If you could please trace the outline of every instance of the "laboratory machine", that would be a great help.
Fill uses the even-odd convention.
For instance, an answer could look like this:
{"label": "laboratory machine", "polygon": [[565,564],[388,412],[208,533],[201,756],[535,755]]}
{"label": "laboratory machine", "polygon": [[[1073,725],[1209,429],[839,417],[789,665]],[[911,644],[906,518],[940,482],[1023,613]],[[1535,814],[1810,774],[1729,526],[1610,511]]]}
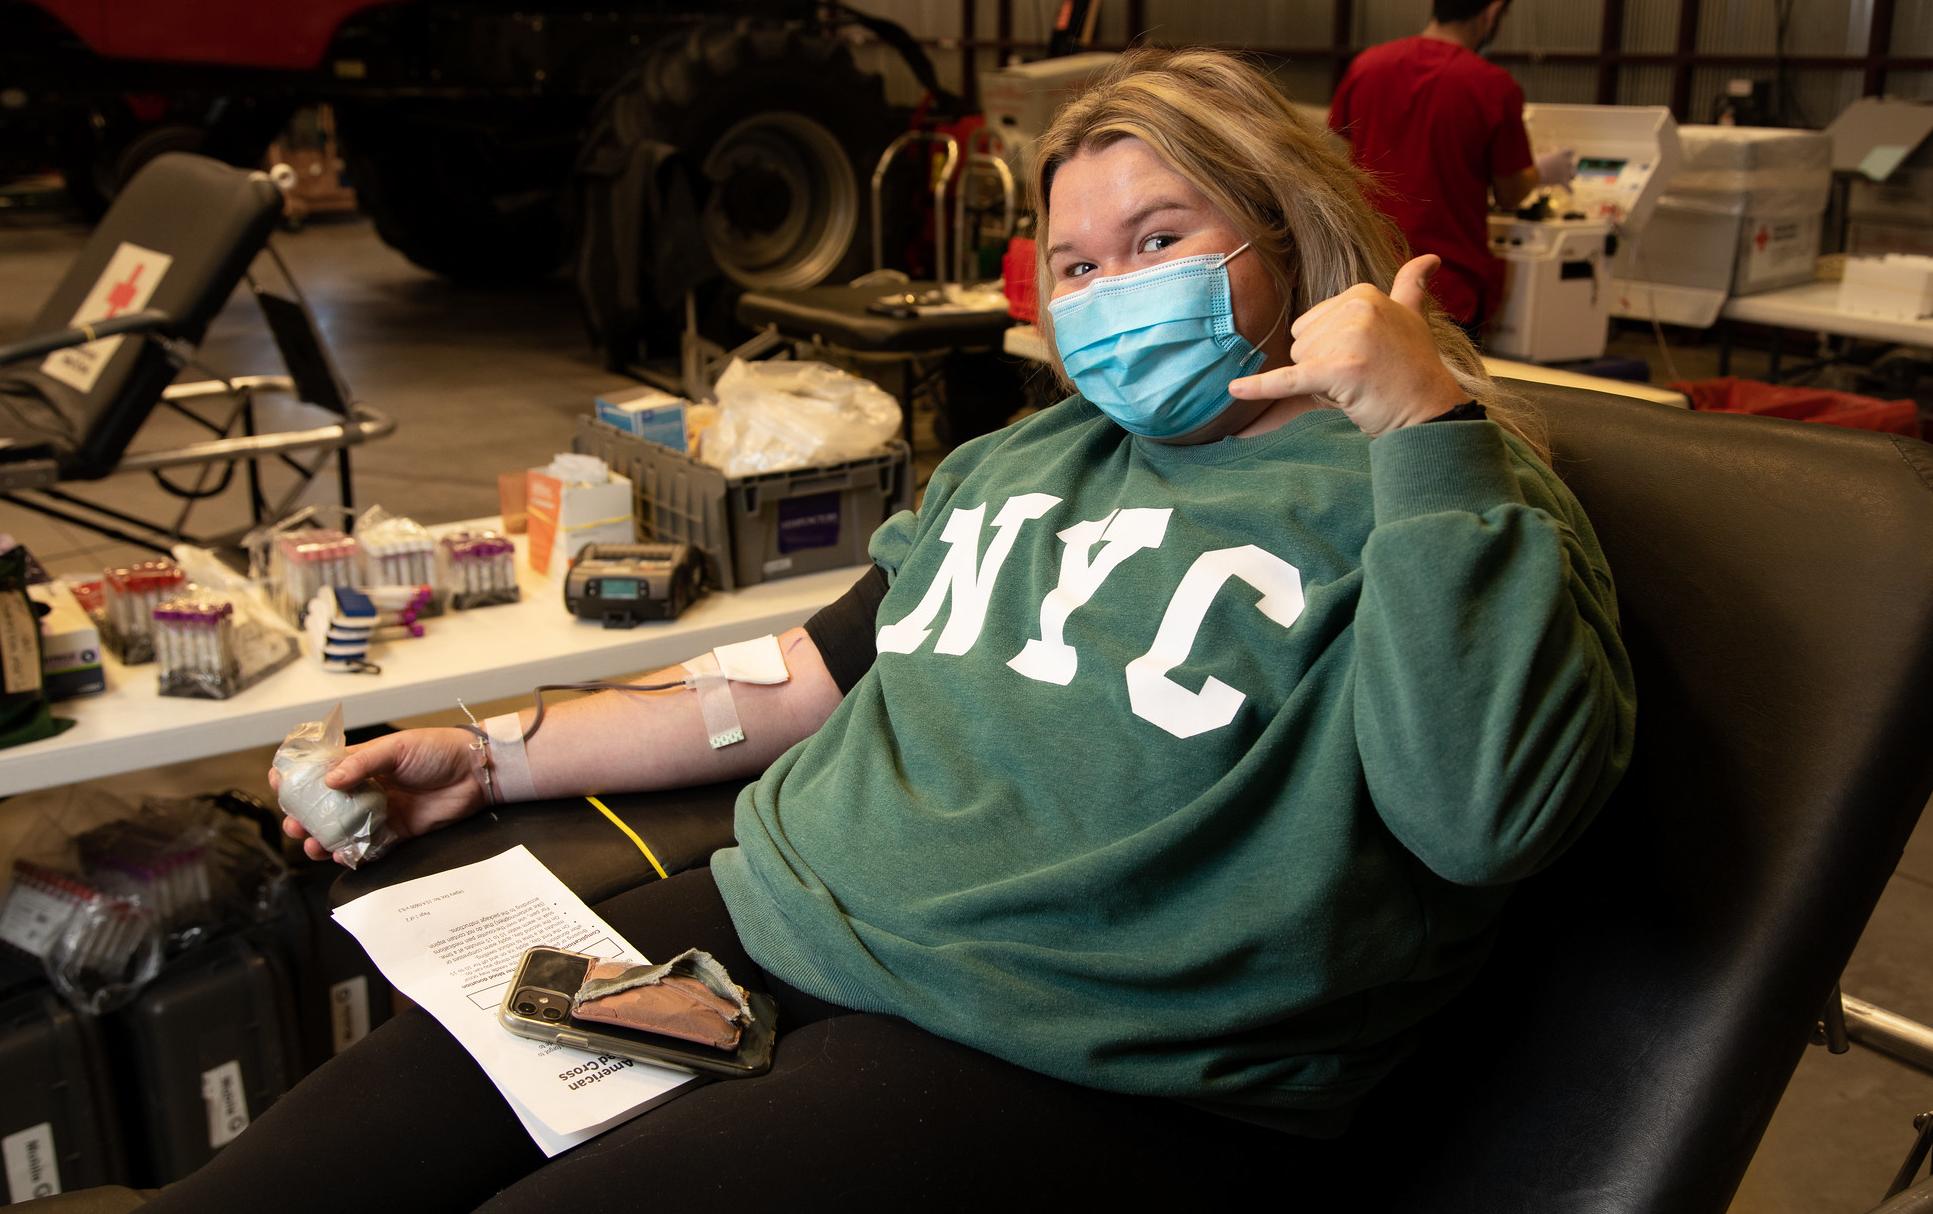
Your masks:
{"label": "laboratory machine", "polygon": [[1619,245],[1643,229],[1680,158],[1676,122],[1665,107],[1554,105],[1527,105],[1524,116],[1535,153],[1565,149],[1574,154],[1577,174],[1567,187],[1548,187],[1516,214],[1490,216],[1490,250],[1506,264],[1506,287],[1502,307],[1490,320],[1486,351],[1539,364],[1583,360],[1601,356],[1606,343],[1613,294],[1611,264]]}

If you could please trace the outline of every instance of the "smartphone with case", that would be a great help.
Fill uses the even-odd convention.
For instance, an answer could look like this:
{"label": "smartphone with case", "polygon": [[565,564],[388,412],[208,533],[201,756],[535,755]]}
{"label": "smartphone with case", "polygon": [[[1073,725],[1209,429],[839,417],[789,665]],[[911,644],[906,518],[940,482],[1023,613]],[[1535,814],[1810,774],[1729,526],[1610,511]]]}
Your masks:
{"label": "smartphone with case", "polygon": [[511,1033],[592,1053],[607,1054],[717,1077],[735,1078],[759,1075],[770,1069],[774,1046],[777,1009],[770,997],[757,991],[747,994],[753,1021],[743,1029],[737,1049],[725,1050],[632,1028],[576,1018],[571,1013],[572,1002],[592,964],[604,958],[547,947],[533,947],[524,953],[500,1007],[499,1021]]}

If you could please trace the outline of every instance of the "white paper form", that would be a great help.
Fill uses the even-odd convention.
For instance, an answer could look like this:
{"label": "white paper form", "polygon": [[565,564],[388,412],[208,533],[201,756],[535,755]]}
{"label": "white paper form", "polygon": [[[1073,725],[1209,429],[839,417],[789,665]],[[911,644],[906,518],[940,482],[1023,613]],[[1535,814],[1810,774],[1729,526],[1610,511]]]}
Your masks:
{"label": "white paper form", "polygon": [[372,892],[334,911],[334,918],[353,934],[396,988],[437,1018],[476,1059],[547,1156],[553,1156],[666,1099],[695,1078],[682,1072],[522,1038],[509,1033],[497,1020],[500,1003],[524,949],[542,945],[639,963],[646,961],[521,845],[491,859]]}

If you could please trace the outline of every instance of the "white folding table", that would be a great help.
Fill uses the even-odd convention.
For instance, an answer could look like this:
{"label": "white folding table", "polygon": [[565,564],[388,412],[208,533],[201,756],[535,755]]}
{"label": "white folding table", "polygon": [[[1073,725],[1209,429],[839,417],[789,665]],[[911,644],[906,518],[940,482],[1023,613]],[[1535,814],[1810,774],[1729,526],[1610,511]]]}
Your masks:
{"label": "white folding table", "polygon": [[[1842,310],[1838,303],[1840,283],[1827,281],[1808,283],[1773,291],[1728,299],[1720,313],[1720,374],[1729,374],[1732,324],[1739,322],[1760,324],[1779,328],[1933,349],[1933,318],[1899,319]],[[1779,379],[1780,344],[1774,342],[1767,378],[1775,382]]]}
{"label": "white folding table", "polygon": [[54,738],[0,750],[0,796],[276,743],[301,721],[317,719],[341,702],[349,728],[454,708],[458,697],[474,703],[520,695],[541,683],[617,678],[677,663],[711,648],[794,627],[843,593],[865,570],[859,566],[767,582],[728,593],[713,592],[686,609],[679,619],[622,630],[577,620],[565,609],[561,582],[534,572],[525,563],[522,537],[516,537],[521,602],[446,614],[427,621],[425,637],[378,643],[369,656],[382,667],[379,676],[325,672],[309,655],[224,702],[159,696],[153,664],[129,668],[106,657],[107,691],[53,705],[54,715],[74,719],[78,724]]}

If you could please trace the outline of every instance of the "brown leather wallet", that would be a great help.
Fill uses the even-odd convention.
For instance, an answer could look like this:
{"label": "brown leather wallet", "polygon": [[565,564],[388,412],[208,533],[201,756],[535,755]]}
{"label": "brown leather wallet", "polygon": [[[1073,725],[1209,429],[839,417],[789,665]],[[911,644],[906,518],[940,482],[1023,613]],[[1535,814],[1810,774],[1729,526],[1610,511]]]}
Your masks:
{"label": "brown leather wallet", "polygon": [[725,970],[706,953],[691,950],[659,966],[635,966],[620,962],[594,962],[573,1002],[573,1014],[579,1018],[661,1034],[723,1050],[735,1049],[751,1016],[743,989],[733,984]]}

